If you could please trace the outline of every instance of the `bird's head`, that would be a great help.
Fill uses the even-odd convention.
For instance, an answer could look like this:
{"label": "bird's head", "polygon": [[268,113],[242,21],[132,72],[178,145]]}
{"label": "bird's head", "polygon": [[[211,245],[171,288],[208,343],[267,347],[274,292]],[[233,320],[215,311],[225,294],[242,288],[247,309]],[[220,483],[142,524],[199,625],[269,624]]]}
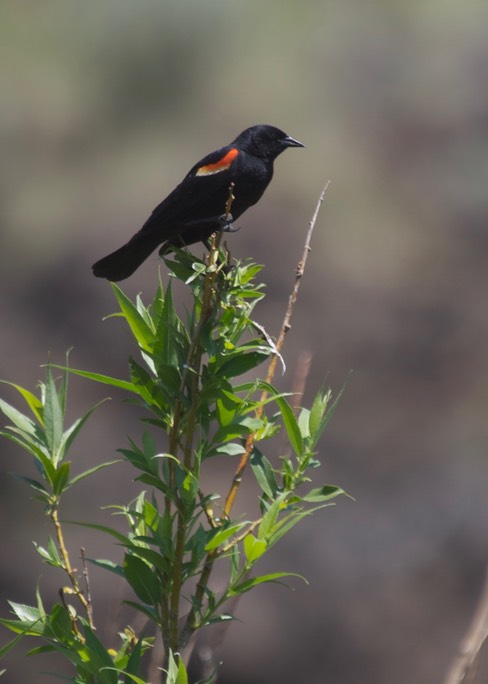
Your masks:
{"label": "bird's head", "polygon": [[256,125],[246,129],[236,138],[232,144],[250,154],[269,160],[273,160],[286,149],[290,147],[305,147],[302,143],[288,135],[279,128],[269,125]]}

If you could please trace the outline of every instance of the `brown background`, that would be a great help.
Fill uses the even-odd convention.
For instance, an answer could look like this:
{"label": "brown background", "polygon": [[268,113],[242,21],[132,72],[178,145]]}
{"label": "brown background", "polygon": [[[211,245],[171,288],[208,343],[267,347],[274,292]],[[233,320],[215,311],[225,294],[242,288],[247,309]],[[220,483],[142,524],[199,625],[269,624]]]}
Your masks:
{"label": "brown background", "polygon": [[[488,199],[488,6],[485,1],[375,2],[371,0],[196,2],[106,0],[102,3],[25,0],[0,6],[1,157],[0,186],[0,377],[34,388],[48,356],[61,363],[69,346],[73,366],[124,376],[132,343],[118,321],[101,319],[116,308],[108,285],[91,277],[90,264],[134,233],[151,210],[201,156],[227,142],[248,125],[264,122],[278,125],[307,144],[306,150],[291,150],[277,161],[275,179],[261,203],[241,218],[242,231],[230,237],[234,255],[264,262],[268,296],[256,314],[271,333],[277,332],[309,219],[326,179],[333,181],[314,236],[313,249],[285,352],[289,370],[281,385],[290,388],[300,351],[313,353],[308,399],[326,378],[337,391],[353,369],[342,401],[322,445],[323,466],[316,481],[338,483],[355,497],[308,519],[275,549],[261,569],[287,569],[306,575],[311,585],[297,583],[293,592],[277,587],[262,588],[243,600],[224,646],[222,684],[289,682],[349,684],[426,684],[441,682],[481,591],[487,558],[488,317],[487,312]],[[8,615],[7,599],[32,603],[38,577],[47,604],[55,599],[59,578],[41,564],[30,541],[46,542],[49,531],[27,489],[7,471],[31,473],[29,460],[3,440],[1,448],[0,508],[2,537],[0,572],[1,615]],[[142,430],[136,414],[114,394],[93,419],[73,455],[80,469],[109,458]],[[101,504],[126,502],[134,492],[128,468],[122,464],[105,477],[85,482],[66,503],[64,517],[110,521]],[[122,629],[124,616],[117,614],[121,591],[106,574],[93,572],[92,584],[103,634]],[[52,681],[35,673],[55,667],[49,659],[22,659],[20,647],[7,659],[5,682]],[[101,387],[73,380],[70,415],[71,419],[107,394]],[[131,296],[140,291],[149,299],[155,289],[157,262],[152,259],[123,286]],[[70,531],[73,551],[85,544],[89,556],[118,556],[105,540],[76,528]],[[14,403],[17,396],[5,388],[1,396]],[[216,474],[213,488],[224,480]]]}

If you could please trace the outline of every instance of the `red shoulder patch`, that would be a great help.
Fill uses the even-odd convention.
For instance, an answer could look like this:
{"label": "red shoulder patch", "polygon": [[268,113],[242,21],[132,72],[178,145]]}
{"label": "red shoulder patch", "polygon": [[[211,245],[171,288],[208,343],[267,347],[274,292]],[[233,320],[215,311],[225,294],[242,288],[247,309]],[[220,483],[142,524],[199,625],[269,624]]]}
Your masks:
{"label": "red shoulder patch", "polygon": [[235,148],[232,148],[219,160],[213,163],[202,166],[196,171],[196,176],[204,176],[213,175],[226,170],[230,167],[234,160],[238,156],[239,150]]}

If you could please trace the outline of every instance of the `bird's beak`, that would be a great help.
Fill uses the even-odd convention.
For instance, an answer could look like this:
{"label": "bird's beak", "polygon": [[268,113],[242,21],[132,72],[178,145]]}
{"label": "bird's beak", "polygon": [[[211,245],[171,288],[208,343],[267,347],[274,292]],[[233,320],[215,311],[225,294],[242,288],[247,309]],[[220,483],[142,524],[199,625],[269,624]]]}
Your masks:
{"label": "bird's beak", "polygon": [[282,143],[284,147],[305,147],[305,145],[299,141],[295,139],[290,136],[288,136],[282,140]]}

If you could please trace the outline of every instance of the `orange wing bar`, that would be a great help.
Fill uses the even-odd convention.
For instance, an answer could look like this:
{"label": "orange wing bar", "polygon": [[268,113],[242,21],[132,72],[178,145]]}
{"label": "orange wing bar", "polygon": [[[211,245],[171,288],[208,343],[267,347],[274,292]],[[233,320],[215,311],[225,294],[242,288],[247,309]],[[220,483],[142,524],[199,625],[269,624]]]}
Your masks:
{"label": "orange wing bar", "polygon": [[201,167],[196,171],[196,176],[203,176],[212,175],[228,169],[238,154],[239,150],[235,148],[231,148],[222,158],[216,162]]}

